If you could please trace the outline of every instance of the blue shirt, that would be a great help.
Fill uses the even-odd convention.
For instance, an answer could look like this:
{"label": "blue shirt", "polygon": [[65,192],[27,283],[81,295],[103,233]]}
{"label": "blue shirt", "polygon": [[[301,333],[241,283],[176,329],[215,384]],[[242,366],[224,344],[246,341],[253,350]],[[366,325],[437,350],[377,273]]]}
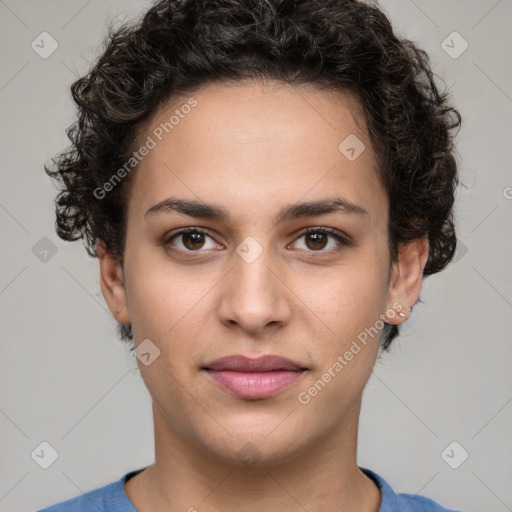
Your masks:
{"label": "blue shirt", "polygon": [[[119,480],[76,497],[37,511],[38,512],[137,512],[124,490],[124,483],[130,478],[146,468],[142,468],[126,474]],[[382,498],[379,512],[458,512],[453,510],[444,508],[429,498],[419,495],[402,493],[396,494],[391,487],[383,478],[372,471],[364,468],[359,468],[377,484],[380,489]]]}

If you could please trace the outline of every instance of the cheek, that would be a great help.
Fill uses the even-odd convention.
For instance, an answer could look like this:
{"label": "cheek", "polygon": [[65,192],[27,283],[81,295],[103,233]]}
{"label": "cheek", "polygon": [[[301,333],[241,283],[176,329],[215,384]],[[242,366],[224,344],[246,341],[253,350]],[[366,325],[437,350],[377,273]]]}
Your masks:
{"label": "cheek", "polygon": [[327,409],[333,422],[341,421],[343,412],[348,410],[359,398],[371,374],[377,356],[382,326],[379,318],[385,303],[382,280],[375,276],[371,279],[366,272],[366,279],[362,282],[353,274],[348,278],[331,279],[324,287],[325,294],[317,297],[311,309],[319,312],[310,327],[315,344],[314,351],[318,365],[305,386],[300,391],[304,392],[303,398],[311,401],[308,407],[312,406],[310,411],[324,417]]}
{"label": "cheek", "polygon": [[[138,362],[142,372],[147,373],[149,379],[151,374],[156,373],[155,379],[169,379],[175,378],[180,381],[190,379],[196,364],[209,341],[205,335],[205,320],[213,317],[215,304],[210,293],[216,278],[208,279],[206,275],[190,277],[190,272],[185,275],[165,267],[142,265],[138,266],[132,265],[130,284],[127,293],[134,340],[136,345],[146,339],[150,340],[157,346],[160,353],[154,372],[151,367],[145,367]],[[191,364],[183,364],[184,360]]]}
{"label": "cheek", "polygon": [[206,279],[192,279],[189,273],[184,275],[176,265],[172,265],[164,256],[157,252],[164,249],[151,247],[147,250],[139,249],[127,254],[125,265],[127,273],[127,300],[134,336],[136,340],[153,337],[163,342],[172,336],[172,332],[176,329],[193,314],[194,306],[206,292],[208,288],[208,283]]}
{"label": "cheek", "polygon": [[137,342],[144,338],[148,338],[156,340],[162,340],[175,323],[175,319],[184,303],[176,300],[176,293],[171,286],[166,286],[166,281],[155,279],[155,276],[149,276],[145,277],[143,273],[138,273],[135,279],[132,276],[131,284],[127,292],[128,294],[130,315],[135,341]]}
{"label": "cheek", "polygon": [[387,277],[384,269],[374,263],[370,264],[361,261],[359,264],[340,267],[318,278],[317,286],[313,287],[305,281],[297,294],[306,298],[305,303],[316,316],[318,321],[324,328],[327,333],[337,335],[340,341],[355,336],[364,328],[373,325],[386,304],[387,286]]}

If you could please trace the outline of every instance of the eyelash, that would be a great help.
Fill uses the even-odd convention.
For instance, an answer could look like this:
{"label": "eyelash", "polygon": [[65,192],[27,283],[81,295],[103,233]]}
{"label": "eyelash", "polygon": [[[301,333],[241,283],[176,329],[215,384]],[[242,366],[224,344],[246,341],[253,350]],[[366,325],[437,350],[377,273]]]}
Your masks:
{"label": "eyelash", "polygon": [[[347,237],[330,228],[322,227],[308,227],[303,232],[298,235],[297,240],[312,233],[321,233],[328,234],[338,242],[341,247],[349,247],[351,244],[351,240]],[[194,227],[187,227],[171,234],[164,239],[164,245],[172,245],[171,241],[183,234],[192,233],[201,233],[213,239],[206,230]],[[174,248],[170,249],[175,252],[178,252],[187,256],[193,257],[205,250],[200,249],[196,250],[185,250]],[[340,247],[325,251],[321,249],[316,251],[312,250],[306,251],[313,254],[317,253],[324,254],[328,254],[340,250]]]}

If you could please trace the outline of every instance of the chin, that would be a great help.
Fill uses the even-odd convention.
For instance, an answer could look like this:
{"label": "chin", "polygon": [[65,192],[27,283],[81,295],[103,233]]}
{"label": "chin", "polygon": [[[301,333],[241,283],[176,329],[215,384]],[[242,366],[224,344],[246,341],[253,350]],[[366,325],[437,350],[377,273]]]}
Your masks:
{"label": "chin", "polygon": [[279,418],[274,415],[256,418],[238,418],[236,422],[224,421],[220,430],[216,429],[217,435],[204,437],[201,442],[213,455],[222,459],[228,463],[247,468],[266,468],[289,462],[298,457],[313,443],[313,439],[308,438],[304,423],[298,424],[291,419],[293,413],[285,419],[286,415]]}

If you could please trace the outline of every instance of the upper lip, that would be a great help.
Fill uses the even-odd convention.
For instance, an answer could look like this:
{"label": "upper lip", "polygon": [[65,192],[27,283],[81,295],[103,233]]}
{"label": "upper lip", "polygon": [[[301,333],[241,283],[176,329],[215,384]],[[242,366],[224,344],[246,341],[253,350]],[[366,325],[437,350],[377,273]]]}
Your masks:
{"label": "upper lip", "polygon": [[221,358],[213,361],[207,364],[203,369],[215,371],[223,370],[245,372],[265,372],[281,370],[296,371],[307,369],[290,360],[280,356],[274,355],[266,355],[253,358],[240,355],[234,355]]}

